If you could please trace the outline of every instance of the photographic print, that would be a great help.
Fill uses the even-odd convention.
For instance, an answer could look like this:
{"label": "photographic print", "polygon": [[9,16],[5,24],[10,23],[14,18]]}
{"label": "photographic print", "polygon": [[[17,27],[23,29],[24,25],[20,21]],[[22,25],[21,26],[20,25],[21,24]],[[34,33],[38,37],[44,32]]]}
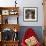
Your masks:
{"label": "photographic print", "polygon": [[37,8],[35,7],[24,7],[24,21],[37,21]]}
{"label": "photographic print", "polygon": [[1,23],[1,14],[0,16],[0,25]]}
{"label": "photographic print", "polygon": [[2,15],[9,15],[9,10],[2,10]]}
{"label": "photographic print", "polygon": [[0,33],[0,42],[1,40],[1,31]]}

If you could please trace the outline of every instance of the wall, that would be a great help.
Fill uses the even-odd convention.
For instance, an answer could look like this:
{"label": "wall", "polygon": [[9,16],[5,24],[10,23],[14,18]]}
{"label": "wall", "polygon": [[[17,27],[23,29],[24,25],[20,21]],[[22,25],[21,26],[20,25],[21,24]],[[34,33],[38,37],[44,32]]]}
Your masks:
{"label": "wall", "polygon": [[[24,0],[24,4],[23,7],[37,7],[38,9],[38,22],[24,22],[23,19],[23,10],[21,10],[20,14],[21,12],[20,16],[19,21],[20,19],[20,25],[25,26],[25,25],[28,26],[43,26],[43,19],[44,15],[43,17],[43,11],[42,0],[36,0],[38,1],[34,0]],[[21,9],[23,9],[22,7]],[[22,19],[21,20],[21,18],[22,18]]]}
{"label": "wall", "polygon": [[44,24],[46,30],[46,0],[44,0]]}
{"label": "wall", "polygon": [[[44,1],[40,0],[35,1],[37,0],[23,0],[25,1],[21,0],[22,1],[17,0],[18,5],[16,6],[19,6],[20,10],[19,8],[19,16],[20,14],[19,19],[19,24],[22,26],[43,26],[44,23],[43,22],[44,17],[43,14],[43,9],[42,2]],[[36,22],[24,22],[23,17],[23,7],[37,7],[38,9],[38,21]],[[0,6],[2,7],[6,6],[5,7],[15,6],[15,5],[14,1],[16,0],[8,0],[10,1],[6,0],[0,0]]]}

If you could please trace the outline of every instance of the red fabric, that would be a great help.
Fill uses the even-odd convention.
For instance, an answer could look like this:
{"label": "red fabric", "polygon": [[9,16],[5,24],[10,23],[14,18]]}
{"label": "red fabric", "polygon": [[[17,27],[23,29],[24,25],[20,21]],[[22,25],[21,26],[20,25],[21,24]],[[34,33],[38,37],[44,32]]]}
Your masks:
{"label": "red fabric", "polygon": [[[27,31],[25,33],[24,37],[23,37],[21,45],[24,46],[26,46],[25,39],[29,39],[27,38],[34,36],[36,37],[37,36],[33,29],[31,28],[27,29]],[[37,46],[42,46],[39,44],[39,43],[35,45]]]}

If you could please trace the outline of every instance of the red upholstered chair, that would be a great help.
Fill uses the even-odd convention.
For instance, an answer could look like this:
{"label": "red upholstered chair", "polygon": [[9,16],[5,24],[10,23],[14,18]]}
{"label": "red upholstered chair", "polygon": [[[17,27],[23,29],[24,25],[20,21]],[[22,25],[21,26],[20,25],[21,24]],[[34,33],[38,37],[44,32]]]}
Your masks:
{"label": "red upholstered chair", "polygon": [[27,39],[33,36],[36,38],[37,42],[38,43],[33,46],[41,46],[40,42],[38,41],[37,36],[33,29],[31,28],[30,28],[28,29],[27,30],[25,33],[24,37],[22,39],[21,46],[27,46],[26,42],[24,41]]}

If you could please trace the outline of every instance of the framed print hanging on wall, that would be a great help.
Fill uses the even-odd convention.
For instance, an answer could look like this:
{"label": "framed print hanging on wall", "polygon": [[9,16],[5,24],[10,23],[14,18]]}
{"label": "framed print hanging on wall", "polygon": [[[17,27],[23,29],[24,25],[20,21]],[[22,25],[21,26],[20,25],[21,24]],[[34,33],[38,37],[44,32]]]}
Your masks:
{"label": "framed print hanging on wall", "polygon": [[32,22],[30,21],[34,22],[38,20],[38,13],[37,9],[38,11],[37,7],[24,7],[24,21],[28,21],[27,22],[29,21]]}

